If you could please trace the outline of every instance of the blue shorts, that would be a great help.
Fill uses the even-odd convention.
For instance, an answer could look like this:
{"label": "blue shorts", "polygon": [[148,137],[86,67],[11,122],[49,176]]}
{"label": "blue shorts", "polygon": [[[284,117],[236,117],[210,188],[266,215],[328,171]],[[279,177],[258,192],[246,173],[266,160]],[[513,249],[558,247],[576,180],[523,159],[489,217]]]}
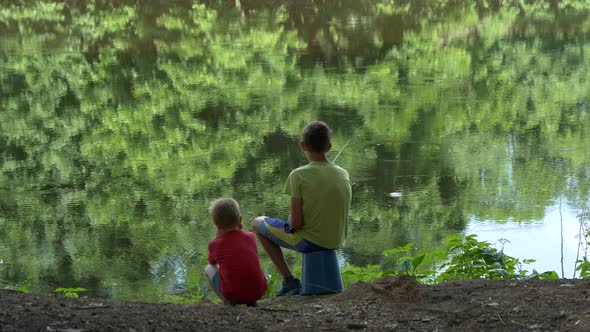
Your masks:
{"label": "blue shorts", "polygon": [[219,277],[219,272],[216,272],[213,277],[212,282],[214,288],[221,293]]}
{"label": "blue shorts", "polygon": [[298,233],[293,230],[288,222],[273,218],[265,217],[263,222],[259,224],[259,230],[262,235],[270,240],[275,244],[281,247],[293,250],[297,252],[304,253],[326,250],[327,249],[312,243],[302,238]]}

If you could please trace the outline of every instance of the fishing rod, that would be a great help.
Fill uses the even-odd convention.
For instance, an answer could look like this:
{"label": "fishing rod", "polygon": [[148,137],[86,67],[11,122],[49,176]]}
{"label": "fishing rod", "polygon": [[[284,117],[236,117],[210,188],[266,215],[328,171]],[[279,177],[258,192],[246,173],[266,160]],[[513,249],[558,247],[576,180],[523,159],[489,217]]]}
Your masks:
{"label": "fishing rod", "polygon": [[345,144],[335,157],[332,161],[332,163],[335,163],[336,160],[344,150],[350,142],[352,138],[350,138]]}

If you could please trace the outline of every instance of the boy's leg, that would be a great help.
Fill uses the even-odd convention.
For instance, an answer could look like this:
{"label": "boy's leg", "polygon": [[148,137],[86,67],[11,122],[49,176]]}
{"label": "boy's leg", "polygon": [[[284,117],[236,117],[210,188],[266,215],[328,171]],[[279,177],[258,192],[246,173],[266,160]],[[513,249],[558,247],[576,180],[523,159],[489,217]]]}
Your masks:
{"label": "boy's leg", "polygon": [[226,300],[221,292],[218,281],[219,276],[218,275],[218,267],[216,264],[215,266],[208,264],[205,269],[205,278],[210,289],[221,299],[224,304],[230,303]]}
{"label": "boy's leg", "polygon": [[253,230],[263,247],[265,251],[284,279],[292,277],[292,274],[286,261],[283,254],[281,247],[269,239],[260,232],[260,224],[264,222],[264,217],[258,217],[253,220],[252,225]]}
{"label": "boy's leg", "polygon": [[305,252],[309,243],[295,232],[293,232],[289,223],[281,220],[267,217],[258,217],[252,221],[252,227],[264,249],[275,265],[283,278],[282,286],[276,296],[298,294],[302,286],[300,280],[293,276],[287,264],[283,255],[282,248],[286,248],[298,252]]}

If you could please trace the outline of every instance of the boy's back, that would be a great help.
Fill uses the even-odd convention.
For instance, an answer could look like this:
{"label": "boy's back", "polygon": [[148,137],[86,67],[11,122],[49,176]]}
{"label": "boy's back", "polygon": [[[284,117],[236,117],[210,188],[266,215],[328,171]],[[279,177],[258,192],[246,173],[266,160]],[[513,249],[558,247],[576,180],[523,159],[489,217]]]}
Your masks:
{"label": "boy's back", "polygon": [[208,246],[209,252],[209,263],[213,265],[219,264],[219,275],[221,291],[226,299],[238,303],[245,303],[256,302],[265,293],[267,286],[266,280],[260,266],[256,243],[256,238],[254,234],[240,230],[234,230],[223,234],[210,241]]}
{"label": "boy's back", "polygon": [[310,163],[292,171],[287,180],[284,192],[291,196],[289,221],[263,216],[255,218],[251,224],[265,250],[283,278],[282,286],[277,295],[281,296],[291,294],[296,294],[301,290],[302,284],[300,280],[294,277],[285,259],[281,247],[303,253],[339,248],[347,237],[347,227],[348,213],[351,202],[351,183],[347,171],[329,161],[326,154],[332,149],[331,138],[331,130],[324,122],[316,121],[308,124],[304,127],[302,139],[299,145]]}
{"label": "boy's back", "polygon": [[350,178],[347,171],[340,167],[329,162],[311,161],[310,163],[292,171],[287,181],[285,192],[295,198],[301,198],[303,211],[303,226],[297,232],[305,239],[324,248],[331,249],[339,247],[344,241],[347,235],[347,221],[352,195]]}

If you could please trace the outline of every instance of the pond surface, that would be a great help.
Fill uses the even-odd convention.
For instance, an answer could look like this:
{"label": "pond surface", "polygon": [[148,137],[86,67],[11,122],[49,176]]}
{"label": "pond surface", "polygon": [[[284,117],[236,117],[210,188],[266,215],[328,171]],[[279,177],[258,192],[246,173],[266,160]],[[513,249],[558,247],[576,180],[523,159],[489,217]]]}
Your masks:
{"label": "pond surface", "polygon": [[[206,210],[211,201],[220,196],[233,196],[240,202],[245,221],[262,214],[286,218],[289,198],[281,193],[290,170],[306,162],[297,144],[303,125],[319,118],[334,128],[332,159],[350,139],[336,163],[349,170],[354,184],[349,238],[340,255],[354,266],[379,262],[382,250],[412,242],[424,249],[438,249],[452,233],[474,234],[493,243],[506,238],[505,251],[515,257],[537,259],[532,268],[561,272],[562,242],[565,277],[572,277],[579,246],[580,223],[585,227],[589,201],[590,16],[587,5],[557,2],[463,1],[352,0],[348,1],[166,1],[138,7],[131,1],[21,1],[0,1],[0,285],[25,285],[32,291],[49,293],[59,287],[86,287],[88,296],[148,300],[172,300],[200,295],[207,243],[216,233]],[[274,272],[267,258],[261,258],[267,274]],[[296,255],[287,258],[297,266]]]}

